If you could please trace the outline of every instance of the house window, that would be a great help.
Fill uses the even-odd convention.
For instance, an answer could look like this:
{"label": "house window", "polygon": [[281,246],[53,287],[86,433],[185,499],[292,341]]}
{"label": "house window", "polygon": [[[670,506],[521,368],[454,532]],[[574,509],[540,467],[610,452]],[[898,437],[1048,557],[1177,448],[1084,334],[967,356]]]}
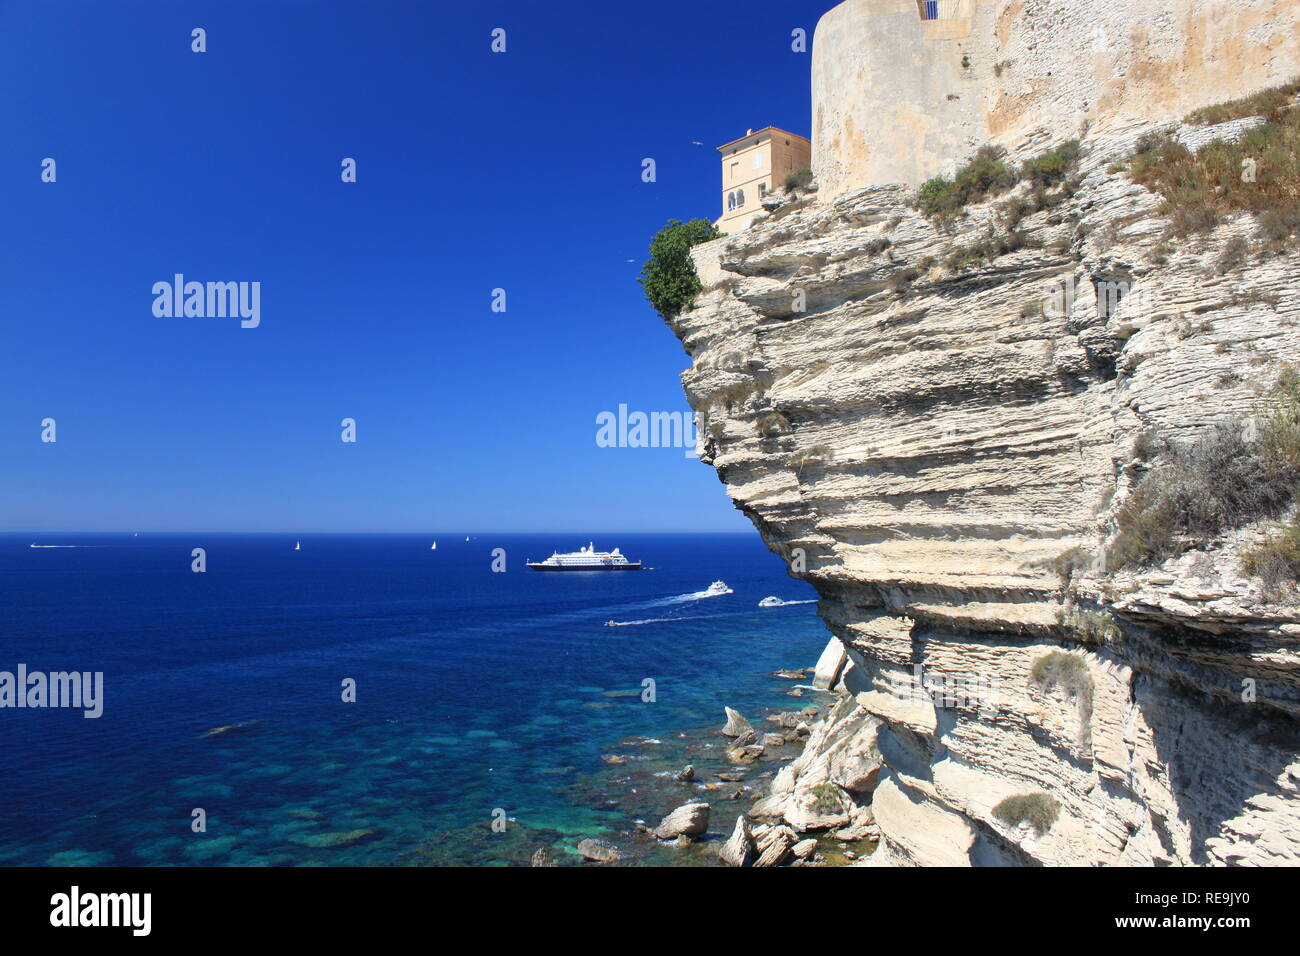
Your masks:
{"label": "house window", "polygon": [[734,183],[739,177],[739,163],[734,161],[731,165],[731,178]]}
{"label": "house window", "polygon": [[765,197],[767,194],[767,188],[765,182],[760,182],[758,185],[760,199]]}
{"label": "house window", "polygon": [[732,192],[727,195],[727,209],[732,211],[736,206],[736,194]]}
{"label": "house window", "polygon": [[736,191],[736,207],[742,207],[745,201],[743,188]]}
{"label": "house window", "polygon": [[753,157],[753,170],[761,170],[763,165],[763,158],[761,152],[756,152]]}

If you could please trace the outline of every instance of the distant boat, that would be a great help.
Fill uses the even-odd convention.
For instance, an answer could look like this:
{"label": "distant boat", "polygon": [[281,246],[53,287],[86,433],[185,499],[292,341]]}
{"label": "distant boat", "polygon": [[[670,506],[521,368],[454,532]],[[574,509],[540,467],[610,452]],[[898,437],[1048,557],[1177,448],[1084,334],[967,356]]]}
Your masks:
{"label": "distant boat", "polygon": [[470,537],[468,536],[466,536],[465,541],[468,542],[470,541]]}
{"label": "distant boat", "polygon": [[770,607],[781,606],[785,603],[779,597],[769,596],[761,600],[758,605],[760,607]]}
{"label": "distant boat", "polygon": [[300,542],[295,542],[295,544],[293,550],[298,551],[296,550],[300,550]]}
{"label": "distant boat", "polygon": [[437,542],[435,540],[432,544],[431,542],[430,550],[436,550],[437,546]]}
{"label": "distant boat", "polygon": [[641,570],[641,562],[631,562],[616,548],[609,552],[596,552],[592,543],[576,552],[564,553],[553,553],[551,557],[541,562],[526,561],[526,567],[536,571],[610,571]]}
{"label": "distant boat", "polygon": [[716,580],[706,589],[705,593],[709,595],[722,595],[734,593],[727,585],[722,580]]}

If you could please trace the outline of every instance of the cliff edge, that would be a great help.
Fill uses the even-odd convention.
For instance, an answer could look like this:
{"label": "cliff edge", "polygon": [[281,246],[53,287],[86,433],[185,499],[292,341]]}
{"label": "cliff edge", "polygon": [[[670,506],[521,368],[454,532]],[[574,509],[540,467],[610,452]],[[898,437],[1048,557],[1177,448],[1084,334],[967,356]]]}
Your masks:
{"label": "cliff edge", "polygon": [[[1151,123],[1128,123],[1122,129],[1086,131],[1070,186],[1018,207],[1009,227],[1007,199],[1024,195],[1027,185],[938,221],[915,208],[913,188],[881,184],[822,200],[808,195],[769,201],[769,213],[744,232],[693,250],[705,290],[671,325],[693,361],[681,378],[700,425],[701,453],[771,549],[820,592],[820,614],[847,654],[842,700],[754,813],[815,829],[815,793],[844,802],[826,825],[873,818],[881,836],[876,864],[1275,864],[1300,862],[1300,613],[1293,590],[1276,591],[1244,568],[1242,553],[1274,532],[1274,520],[1243,521],[1147,562],[1114,562],[1117,521],[1153,466],[1149,445],[1188,449],[1224,422],[1234,429],[1254,420],[1289,363],[1300,362],[1300,253],[1295,242],[1259,249],[1257,215],[1234,213],[1203,234],[1179,235],[1157,194],[1132,181],[1124,167]],[[1240,137],[1253,119],[1213,127],[1163,126],[1188,145]]]}

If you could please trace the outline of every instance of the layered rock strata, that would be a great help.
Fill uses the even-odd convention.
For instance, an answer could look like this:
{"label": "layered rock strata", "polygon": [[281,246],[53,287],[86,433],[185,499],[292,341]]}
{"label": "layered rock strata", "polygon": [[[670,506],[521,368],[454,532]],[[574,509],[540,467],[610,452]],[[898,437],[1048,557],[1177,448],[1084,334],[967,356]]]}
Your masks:
{"label": "layered rock strata", "polygon": [[[1224,252],[1235,237],[1255,243],[1254,217],[1239,214],[1204,237],[1170,236],[1159,198],[1114,169],[1148,125],[1085,137],[1077,189],[1020,222],[1011,249],[995,242],[1008,233],[998,201],[972,206],[948,228],[922,217],[905,186],[877,185],[826,202],[807,197],[769,202],[770,214],[743,233],[695,248],[705,290],[672,325],[693,361],[681,378],[700,425],[701,453],[770,547],[819,592],[821,615],[848,658],[826,655],[820,670],[848,695],[816,729],[803,758],[783,772],[760,812],[801,831],[848,825],[879,826],[878,864],[1266,864],[1300,862],[1300,670],[1300,611],[1243,572],[1240,549],[1269,532],[1262,522],[1241,528],[1153,567],[1105,574],[1101,562],[1116,514],[1144,470],[1134,444],[1144,432],[1185,443],[1220,422],[1250,419],[1284,363],[1300,361],[1300,257],[1295,250],[1256,251],[1226,269]],[[1239,133],[1241,122],[1223,130],[1175,129],[1187,140]],[[1061,574],[1058,558],[1074,549],[1091,557]]]}

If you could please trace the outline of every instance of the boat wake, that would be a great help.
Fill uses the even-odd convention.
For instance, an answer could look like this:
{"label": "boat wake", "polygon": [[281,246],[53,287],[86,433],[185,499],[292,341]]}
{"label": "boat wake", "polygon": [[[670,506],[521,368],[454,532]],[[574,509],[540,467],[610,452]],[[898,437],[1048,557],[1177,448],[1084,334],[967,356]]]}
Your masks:
{"label": "boat wake", "polygon": [[704,590],[693,592],[659,600],[647,606],[665,606],[692,602],[709,598],[734,594],[733,590],[721,581],[716,581]]}
{"label": "boat wake", "polygon": [[30,543],[29,548],[43,549],[64,548],[111,548],[122,547],[119,545],[89,545],[67,544],[42,544]]}
{"label": "boat wake", "polygon": [[817,603],[817,599],[804,599],[787,601],[773,596],[769,596],[758,602],[758,606],[763,608],[799,605]]}
{"label": "boat wake", "polygon": [[713,615],[702,615],[656,618],[626,621],[620,621],[610,620],[603,623],[605,627],[620,627],[637,626],[662,623],[674,623],[707,619],[721,617],[732,616],[727,614],[715,614]]}

